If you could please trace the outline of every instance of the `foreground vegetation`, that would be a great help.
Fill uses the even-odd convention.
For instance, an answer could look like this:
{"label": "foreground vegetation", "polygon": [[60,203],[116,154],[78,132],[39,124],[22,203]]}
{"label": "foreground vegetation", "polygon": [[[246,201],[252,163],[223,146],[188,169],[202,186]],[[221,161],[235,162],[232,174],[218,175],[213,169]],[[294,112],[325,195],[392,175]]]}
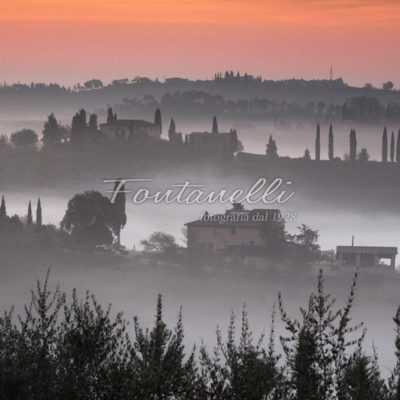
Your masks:
{"label": "foreground vegetation", "polygon": [[47,278],[33,290],[30,304],[26,305],[24,314],[16,318],[11,310],[6,312],[0,320],[0,398],[9,399],[261,399],[322,399],[400,399],[400,307],[394,319],[396,330],[396,353],[397,363],[388,380],[381,378],[376,351],[371,357],[363,350],[364,324],[352,324],[350,315],[355,294],[357,276],[351,286],[344,308],[336,308],[334,299],[325,293],[323,276],[320,272],[316,291],[310,295],[308,306],[301,309],[301,320],[294,319],[287,314],[282,297],[278,297],[278,310],[287,332],[280,337],[279,351],[274,337],[275,311],[272,317],[272,325],[268,337],[257,340],[252,336],[245,306],[242,312],[241,323],[238,327],[232,314],[226,338],[218,328],[216,347],[211,351],[202,345],[199,349],[186,349],[184,343],[183,319],[180,311],[176,326],[171,330],[164,321],[161,295],[158,300],[154,325],[150,330],[142,328],[137,318],[133,320],[133,335],[129,334],[128,323],[121,314],[111,313],[111,307],[103,308],[90,293],[80,299],[74,290],[71,301],[58,289],[50,291]]}

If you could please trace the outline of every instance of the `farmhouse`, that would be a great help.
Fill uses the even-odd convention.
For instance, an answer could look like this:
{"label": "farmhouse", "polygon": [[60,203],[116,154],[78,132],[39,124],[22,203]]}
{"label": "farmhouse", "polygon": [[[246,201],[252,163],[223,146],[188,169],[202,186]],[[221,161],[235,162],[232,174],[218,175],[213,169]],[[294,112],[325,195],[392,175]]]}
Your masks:
{"label": "farmhouse", "polygon": [[106,123],[100,124],[100,130],[104,136],[110,139],[120,138],[121,139],[127,139],[144,135],[158,139],[160,139],[162,131],[161,120],[161,116],[157,116],[157,110],[155,116],[155,121],[153,122],[137,119],[118,119],[116,114],[109,115]]}
{"label": "farmhouse", "polygon": [[279,210],[275,209],[261,209],[245,210],[241,204],[235,203],[232,209],[226,211],[225,214],[219,214],[211,215],[207,213],[203,214],[200,220],[193,221],[186,224],[187,232],[188,247],[189,251],[204,250],[212,252],[228,252],[234,250],[243,255],[247,255],[259,253],[261,254],[265,245],[265,240],[263,236],[263,230],[270,221],[274,221],[279,224],[284,228],[284,222],[281,218],[281,214]]}

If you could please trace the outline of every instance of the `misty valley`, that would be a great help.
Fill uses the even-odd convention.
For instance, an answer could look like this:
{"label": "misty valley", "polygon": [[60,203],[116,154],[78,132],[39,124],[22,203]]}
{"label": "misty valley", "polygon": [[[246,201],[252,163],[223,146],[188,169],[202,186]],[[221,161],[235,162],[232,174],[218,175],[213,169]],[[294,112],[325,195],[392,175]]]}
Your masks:
{"label": "misty valley", "polygon": [[227,72],[209,80],[167,79],[161,82],[148,79],[116,80],[107,85],[95,79],[69,89],[60,85],[1,85],[0,92],[0,298],[3,313],[0,319],[0,397],[6,399],[156,399],[395,400],[400,396],[400,305],[399,296],[400,102],[399,91],[386,82],[381,90],[372,86],[354,87],[338,79],[315,81],[294,80],[275,81]]}

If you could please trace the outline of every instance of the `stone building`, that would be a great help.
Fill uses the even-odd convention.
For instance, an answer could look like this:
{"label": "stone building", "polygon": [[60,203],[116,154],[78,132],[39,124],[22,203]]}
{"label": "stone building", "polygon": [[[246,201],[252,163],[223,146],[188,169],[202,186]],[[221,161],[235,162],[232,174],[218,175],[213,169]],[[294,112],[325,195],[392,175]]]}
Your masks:
{"label": "stone building", "polygon": [[275,209],[260,209],[246,210],[239,204],[234,204],[233,208],[225,212],[225,214],[216,214],[212,215],[207,213],[203,214],[200,220],[193,221],[186,224],[187,230],[187,241],[189,251],[204,250],[212,252],[226,252],[235,251],[243,255],[247,255],[261,253],[265,244],[265,240],[262,233],[268,222],[272,221],[281,224],[284,229],[284,222],[281,218],[281,214],[279,210]]}
{"label": "stone building", "polygon": [[216,133],[206,132],[193,132],[185,136],[185,143],[189,148],[201,153],[233,154],[239,150],[239,143],[236,130],[231,129],[230,132],[220,132]]}
{"label": "stone building", "polygon": [[160,110],[157,110],[154,122],[136,119],[118,119],[116,115],[109,112],[109,116],[107,122],[99,125],[100,130],[104,136],[110,139],[120,138],[121,139],[128,139],[134,137],[138,137],[141,135],[146,135],[153,138],[160,139],[162,131],[161,123],[158,115]]}

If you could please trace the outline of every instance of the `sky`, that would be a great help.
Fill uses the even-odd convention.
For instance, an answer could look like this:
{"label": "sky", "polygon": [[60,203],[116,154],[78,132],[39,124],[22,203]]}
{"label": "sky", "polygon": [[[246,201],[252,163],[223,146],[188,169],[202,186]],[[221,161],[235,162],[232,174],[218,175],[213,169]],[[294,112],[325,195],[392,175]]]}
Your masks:
{"label": "sky", "polygon": [[400,88],[400,53],[397,48],[400,37],[400,0],[394,0],[174,0],[0,0],[0,81],[15,82],[58,82],[69,85],[96,77],[106,82],[116,79],[143,76],[163,78],[177,76],[192,78],[212,78],[215,72],[230,70],[250,73],[268,79],[302,78],[307,79],[324,79],[329,77],[330,66],[333,65],[334,77],[341,77],[350,84],[361,85],[370,82],[379,87],[384,81],[393,80],[395,87]]}

